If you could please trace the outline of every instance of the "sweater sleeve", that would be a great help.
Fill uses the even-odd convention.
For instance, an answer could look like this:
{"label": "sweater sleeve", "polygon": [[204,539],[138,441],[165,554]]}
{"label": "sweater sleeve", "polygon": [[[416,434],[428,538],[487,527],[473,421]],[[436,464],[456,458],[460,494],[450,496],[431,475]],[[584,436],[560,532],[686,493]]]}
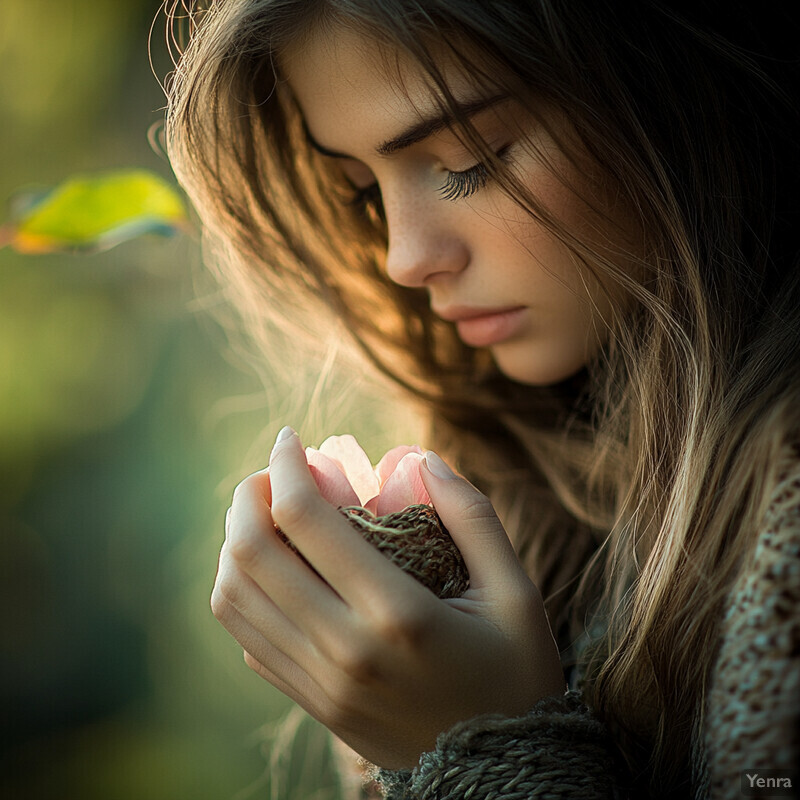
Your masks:
{"label": "sweater sleeve", "polygon": [[730,592],[721,628],[720,644],[707,700],[697,797],[725,800],[742,797],[741,772],[765,775],[764,770],[784,770],[797,782],[800,762],[800,448],[795,447],[784,467],[750,559]]}
{"label": "sweater sleeve", "polygon": [[577,692],[568,692],[562,697],[545,698],[524,716],[511,718],[495,715],[484,715],[459,724],[440,736],[433,751],[423,754],[417,767],[412,771],[378,770],[377,779],[386,800],[494,800],[528,800],[535,797],[544,800],[607,800],[616,797],[613,778],[614,771],[608,736],[600,722],[593,718]]}

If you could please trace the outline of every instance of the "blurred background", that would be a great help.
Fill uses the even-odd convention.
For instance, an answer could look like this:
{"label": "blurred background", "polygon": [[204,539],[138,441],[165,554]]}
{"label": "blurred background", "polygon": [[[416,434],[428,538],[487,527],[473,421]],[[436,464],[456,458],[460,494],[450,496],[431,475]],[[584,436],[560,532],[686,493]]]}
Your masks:
{"label": "blurred background", "polygon": [[[0,706],[2,713],[0,796],[7,798],[81,798],[85,800],[248,800],[254,798],[321,800],[337,797],[320,730],[294,714],[291,704],[244,666],[239,649],[209,613],[208,601],[232,489],[243,476],[264,466],[275,432],[290,422],[310,445],[332,433],[355,432],[374,461],[391,445],[414,439],[415,421],[388,406],[380,390],[365,383],[353,392],[350,376],[324,367],[324,353],[288,370],[277,347],[265,365],[266,386],[232,354],[226,334],[213,319],[195,235],[142,237],[100,253],[23,255],[6,246],[0,250],[0,622]],[[147,40],[159,4],[137,0],[2,0],[0,6],[0,199],[7,205],[20,189],[53,186],[71,175],[138,166],[172,179],[168,164],[148,144],[148,129],[162,118],[164,98],[149,65]],[[168,68],[161,18],[153,33],[154,63],[161,77]],[[306,407],[314,393],[336,401]]]}

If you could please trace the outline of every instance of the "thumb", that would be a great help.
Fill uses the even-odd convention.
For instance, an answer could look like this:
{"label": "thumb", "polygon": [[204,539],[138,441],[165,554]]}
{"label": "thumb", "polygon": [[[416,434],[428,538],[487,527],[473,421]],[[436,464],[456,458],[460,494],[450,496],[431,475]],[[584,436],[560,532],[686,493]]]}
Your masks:
{"label": "thumb", "polygon": [[498,579],[507,578],[510,572],[518,572],[522,569],[509,539],[489,499],[465,479],[455,474],[441,458],[431,451],[427,451],[421,465],[420,474],[434,506],[462,555],[470,575],[470,585],[475,588],[498,583]]}

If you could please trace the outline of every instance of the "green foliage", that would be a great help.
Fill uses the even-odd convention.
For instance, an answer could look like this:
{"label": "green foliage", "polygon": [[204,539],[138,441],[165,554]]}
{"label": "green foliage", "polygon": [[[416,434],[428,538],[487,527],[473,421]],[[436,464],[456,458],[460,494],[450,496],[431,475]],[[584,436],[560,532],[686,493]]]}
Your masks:
{"label": "green foliage", "polygon": [[123,169],[99,174],[71,177],[49,191],[21,194],[15,201],[16,218],[0,232],[0,244],[8,243],[20,253],[52,253],[62,251],[106,249],[127,240],[149,233],[170,235],[186,227],[186,214],[184,204],[176,189],[157,174],[141,169]]}

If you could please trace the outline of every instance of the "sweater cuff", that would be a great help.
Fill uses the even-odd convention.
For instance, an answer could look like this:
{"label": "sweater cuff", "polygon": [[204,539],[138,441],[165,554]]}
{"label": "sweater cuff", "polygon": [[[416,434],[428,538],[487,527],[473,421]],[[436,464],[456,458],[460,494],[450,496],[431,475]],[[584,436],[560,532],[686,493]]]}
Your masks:
{"label": "sweater cuff", "polygon": [[577,692],[571,691],[560,697],[543,698],[523,717],[510,718],[499,715],[485,715],[459,723],[439,737],[434,750],[423,754],[415,770],[378,770],[377,779],[386,800],[439,800],[468,797],[472,800],[501,797],[505,800],[521,800],[536,797],[605,800],[615,797],[613,759],[608,735],[602,724],[593,718]]}

